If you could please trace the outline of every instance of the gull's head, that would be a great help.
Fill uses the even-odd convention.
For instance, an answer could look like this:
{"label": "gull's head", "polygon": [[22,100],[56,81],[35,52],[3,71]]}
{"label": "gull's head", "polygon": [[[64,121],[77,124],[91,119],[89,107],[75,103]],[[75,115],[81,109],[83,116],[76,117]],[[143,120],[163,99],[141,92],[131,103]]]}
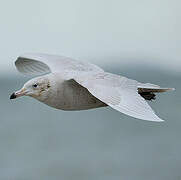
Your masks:
{"label": "gull's head", "polygon": [[22,96],[29,96],[33,97],[37,99],[44,99],[46,97],[49,90],[51,86],[50,87],[50,82],[48,78],[45,76],[41,76],[43,77],[39,77],[32,79],[25,83],[23,87],[19,90],[13,93],[10,97],[10,99],[14,99]]}

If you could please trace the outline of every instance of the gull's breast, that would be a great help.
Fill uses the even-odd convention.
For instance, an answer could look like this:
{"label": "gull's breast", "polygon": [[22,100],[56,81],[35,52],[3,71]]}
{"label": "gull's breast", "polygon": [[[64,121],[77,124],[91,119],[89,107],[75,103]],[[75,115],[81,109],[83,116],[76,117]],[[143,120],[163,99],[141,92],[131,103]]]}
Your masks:
{"label": "gull's breast", "polygon": [[44,103],[55,108],[65,110],[84,110],[101,107],[107,106],[107,105],[92,95],[87,89],[83,87],[73,80],[68,80],[70,81],[65,81],[59,85],[54,93],[50,93],[49,97]]}

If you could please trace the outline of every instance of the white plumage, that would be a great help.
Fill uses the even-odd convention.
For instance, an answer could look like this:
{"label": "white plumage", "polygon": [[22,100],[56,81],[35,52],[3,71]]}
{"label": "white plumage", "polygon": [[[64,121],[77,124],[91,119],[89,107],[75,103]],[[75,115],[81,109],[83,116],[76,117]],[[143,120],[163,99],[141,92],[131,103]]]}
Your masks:
{"label": "white plumage", "polygon": [[[15,63],[17,68],[21,73],[26,74],[37,75],[51,73],[41,77],[41,78],[48,79],[47,83],[50,83],[51,88],[46,90],[42,96],[41,92],[39,95],[44,97],[39,97],[31,92],[31,96],[51,106],[59,109],[70,110],[77,110],[101,107],[108,105],[114,109],[130,116],[144,120],[155,121],[162,121],[154,112],[145,100],[146,95],[150,95],[154,92],[163,92],[174,89],[170,88],[160,88],[160,86],[148,83],[144,84],[131,79],[106,72],[102,69],[95,65],[85,62],[81,62],[68,58],[61,56],[50,55],[44,54],[24,54],[17,59]],[[66,103],[66,97],[69,104],[68,106]],[[39,79],[36,79],[37,83]],[[25,85],[24,88],[28,88]],[[86,107],[82,107],[84,104]],[[145,95],[144,93],[149,93]],[[64,102],[63,104],[59,102]]]}

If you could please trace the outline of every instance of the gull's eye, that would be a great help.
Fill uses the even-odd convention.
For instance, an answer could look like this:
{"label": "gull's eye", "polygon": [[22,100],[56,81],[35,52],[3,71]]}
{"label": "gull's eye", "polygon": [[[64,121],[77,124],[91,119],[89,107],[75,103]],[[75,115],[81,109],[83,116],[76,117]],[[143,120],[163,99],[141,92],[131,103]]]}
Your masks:
{"label": "gull's eye", "polygon": [[39,85],[36,83],[32,85],[33,87],[34,88],[35,88]]}

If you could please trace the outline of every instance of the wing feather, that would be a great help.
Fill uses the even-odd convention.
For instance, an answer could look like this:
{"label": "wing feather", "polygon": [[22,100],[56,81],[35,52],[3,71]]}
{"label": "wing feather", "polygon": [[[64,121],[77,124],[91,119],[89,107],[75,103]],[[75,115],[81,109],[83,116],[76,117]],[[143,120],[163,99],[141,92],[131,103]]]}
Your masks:
{"label": "wing feather", "polygon": [[104,72],[102,69],[95,65],[85,62],[81,62],[68,58],[61,56],[42,54],[34,54],[25,54],[21,56],[16,60],[15,64],[18,70],[19,71],[24,74],[38,75],[47,73],[52,72],[59,72],[64,73],[65,80],[73,79],[88,90],[94,96],[114,109],[118,110],[118,111],[133,117],[145,120],[154,121],[164,121],[156,115],[152,109],[144,99],[144,98],[140,96],[138,92],[139,90],[144,91],[151,89],[155,92],[161,92],[166,91],[169,89],[160,88],[159,86],[147,83],[145,84],[123,77],[109,73]]}
{"label": "wing feather", "polygon": [[32,53],[28,53],[30,54],[24,54],[19,57],[18,58],[15,62],[16,67],[18,71],[24,74],[37,75],[43,74],[51,72],[58,72],[69,71],[88,72],[103,72],[103,70],[97,66],[93,64],[86,62],[80,62],[73,59],[61,56],[44,54]]}
{"label": "wing feather", "polygon": [[114,109],[130,116],[144,120],[155,121],[163,121],[163,120],[159,118],[145,100],[138,93],[138,82],[130,79],[109,73],[101,73],[99,74],[98,74],[93,77],[86,78],[83,80],[80,78],[75,79],[76,81],[86,88],[87,88],[90,93]]}

